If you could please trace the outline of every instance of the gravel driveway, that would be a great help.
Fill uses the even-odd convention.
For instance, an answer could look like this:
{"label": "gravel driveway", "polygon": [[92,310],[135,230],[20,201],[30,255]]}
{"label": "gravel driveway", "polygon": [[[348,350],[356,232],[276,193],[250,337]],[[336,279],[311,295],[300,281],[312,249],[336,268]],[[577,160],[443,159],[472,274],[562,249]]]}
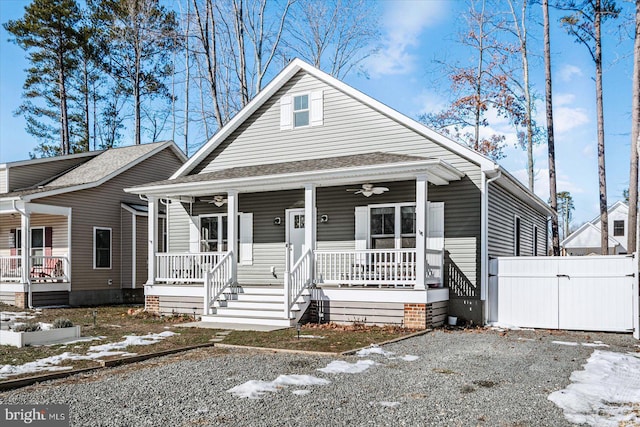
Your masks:
{"label": "gravel driveway", "polygon": [[[550,426],[570,425],[556,406],[546,398],[550,392],[567,387],[571,372],[580,369],[594,349],[583,345],[571,346],[552,341],[584,343],[604,342],[610,351],[638,351],[637,342],[630,335],[536,331],[512,331],[504,332],[488,330],[437,331],[385,346],[384,350],[394,352],[395,356],[416,355],[419,359],[411,361],[381,355],[338,357],[214,349],[200,350],[55,381],[0,394],[0,403],[67,403],[71,405],[72,426],[111,426],[298,425],[332,425],[369,426],[373,425]],[[282,374],[309,375],[331,381],[329,385],[287,386],[256,399],[239,398],[226,390],[251,380],[271,381]],[[327,374],[317,371],[338,358],[352,363],[368,358],[380,363],[360,373]],[[303,396],[292,392],[302,389],[310,391]]]}

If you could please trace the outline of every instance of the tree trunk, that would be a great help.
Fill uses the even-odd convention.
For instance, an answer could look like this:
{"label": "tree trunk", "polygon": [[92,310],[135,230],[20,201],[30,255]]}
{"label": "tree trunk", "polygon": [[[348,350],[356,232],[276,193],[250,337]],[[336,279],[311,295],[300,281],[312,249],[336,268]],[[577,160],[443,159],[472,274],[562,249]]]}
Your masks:
{"label": "tree trunk", "polygon": [[185,104],[184,111],[185,109],[184,124],[184,151],[186,156],[189,156],[188,140],[189,126],[189,97],[190,75],[189,52],[189,42],[190,12],[190,4],[188,0],[187,1],[187,23],[185,33],[185,68],[186,72],[185,79]]}
{"label": "tree trunk", "polygon": [[62,48],[63,43],[61,33],[59,35],[58,61],[58,65],[59,67],[58,78],[60,105],[61,147],[62,155],[70,154],[70,141],[69,130],[68,113],[66,87],[66,79],[63,53]]}
{"label": "tree trunk", "polygon": [[[203,48],[203,53],[206,64],[207,77],[211,94],[215,118],[219,129],[225,124],[222,115],[219,103],[217,75],[218,71],[217,67],[218,63],[217,54],[216,27],[216,23],[214,15],[214,6],[211,0],[206,0],[205,12],[206,16],[203,22],[199,8],[195,0],[194,1],[194,8],[196,15],[200,37]],[[204,109],[202,109],[205,126],[205,134],[206,138],[210,137],[207,127],[207,122],[204,116]],[[202,100],[202,89],[201,91],[201,102]]]}
{"label": "tree trunk", "polygon": [[601,251],[602,255],[608,255],[608,224],[607,201],[606,179],[605,156],[604,122],[603,107],[602,78],[602,63],[601,40],[601,0],[595,0],[595,15],[594,19],[595,35],[595,54],[596,76],[596,96],[597,118],[598,156],[599,197],[601,233]]}
{"label": "tree trunk", "polygon": [[84,124],[85,142],[86,146],[84,147],[85,151],[90,151],[90,106],[89,75],[87,61],[86,57],[83,60],[83,85],[84,117],[85,115],[83,126]]}
{"label": "tree trunk", "polygon": [[640,143],[639,135],[640,117],[640,0],[636,0],[635,32],[634,55],[634,62],[632,88],[632,116],[631,139],[631,160],[630,164],[629,197],[628,233],[627,248],[627,253],[636,252],[637,226],[638,184],[638,146]]}
{"label": "tree trunk", "polygon": [[480,142],[479,133],[481,114],[481,101],[482,91],[481,93],[482,85],[483,63],[484,43],[483,45],[484,37],[484,20],[485,2],[483,0],[481,18],[479,23],[478,48],[478,52],[479,56],[478,61],[478,66],[476,78],[476,101],[474,131],[474,148],[476,151],[480,151]]}
{"label": "tree trunk", "polygon": [[534,192],[535,179],[534,172],[533,145],[533,110],[530,87],[527,38],[526,13],[527,1],[523,1],[522,10],[521,54],[523,67],[523,78],[525,102],[526,103],[525,108],[527,136],[527,165],[529,184],[529,191]]}
{"label": "tree trunk", "polygon": [[234,0],[234,21],[236,41],[238,50],[237,54],[239,63],[237,67],[237,73],[239,78],[241,97],[241,107],[243,107],[249,103],[249,95],[247,77],[247,72],[246,55],[244,41],[244,25],[243,0]]}
{"label": "tree trunk", "polygon": [[548,146],[548,151],[550,202],[552,211],[551,222],[552,240],[553,256],[560,256],[558,221],[557,210],[557,193],[556,182],[555,159],[555,153],[553,123],[552,92],[551,60],[550,57],[550,36],[549,23],[548,0],[543,0],[542,3],[544,22],[544,51],[545,73],[546,123],[547,121]]}

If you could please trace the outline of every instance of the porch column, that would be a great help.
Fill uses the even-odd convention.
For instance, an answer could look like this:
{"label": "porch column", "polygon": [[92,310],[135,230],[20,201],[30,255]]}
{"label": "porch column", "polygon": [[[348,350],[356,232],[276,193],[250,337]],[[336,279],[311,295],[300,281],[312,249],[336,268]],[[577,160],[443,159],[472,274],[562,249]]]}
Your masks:
{"label": "porch column", "polygon": [[238,246],[238,192],[230,189],[227,193],[227,250],[233,253],[233,260],[231,264],[232,268],[232,278],[233,282],[237,282],[237,272]]}
{"label": "porch column", "polygon": [[426,175],[420,175],[416,177],[416,284],[414,289],[422,290],[426,289],[425,285],[426,281],[426,251],[428,220],[427,216],[428,208],[428,183]]}
{"label": "porch column", "polygon": [[30,214],[25,212],[21,212],[21,263],[22,267],[21,276],[21,283],[28,283],[30,278],[31,260],[30,255],[31,251],[30,224]]}
{"label": "porch column", "polygon": [[158,201],[159,203],[158,197],[148,196],[148,271],[147,285],[153,285],[155,281],[156,265],[157,240],[158,218]]}
{"label": "porch column", "polygon": [[[315,250],[316,242],[316,189],[315,184],[305,184],[305,253],[308,249]],[[295,263],[298,260],[294,260]]]}

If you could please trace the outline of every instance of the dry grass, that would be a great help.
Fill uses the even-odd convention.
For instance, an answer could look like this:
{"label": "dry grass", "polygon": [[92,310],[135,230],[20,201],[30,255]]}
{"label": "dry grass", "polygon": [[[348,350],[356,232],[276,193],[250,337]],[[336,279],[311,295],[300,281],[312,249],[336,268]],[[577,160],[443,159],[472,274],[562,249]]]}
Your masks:
{"label": "dry grass", "polygon": [[[18,365],[67,352],[86,354],[90,346],[95,345],[122,341],[125,335],[143,335],[171,330],[179,334],[167,338],[155,344],[143,346],[129,346],[125,351],[139,354],[143,354],[207,343],[220,331],[215,329],[175,327],[179,323],[190,322],[194,320],[192,316],[184,316],[162,317],[145,312],[136,306],[106,306],[102,307],[66,308],[43,309],[35,320],[51,324],[57,318],[65,318],[80,326],[83,337],[105,337],[100,340],[63,345],[55,344],[51,345],[19,348],[0,345],[0,365]],[[302,325],[299,339],[295,328],[269,332],[233,331],[224,340],[225,344],[325,352],[341,352],[366,346],[411,334],[414,330],[395,327],[367,327],[356,323],[352,325],[344,326],[333,324],[318,325],[314,324]],[[96,361],[65,361],[60,366],[72,366],[78,368],[98,366]],[[0,304],[0,311],[26,311],[12,306]]]}
{"label": "dry grass", "polygon": [[383,327],[371,326],[326,324],[320,325],[309,324],[301,326],[300,339],[295,328],[269,332],[235,331],[228,335],[224,342],[226,344],[231,344],[282,349],[329,352],[341,352],[359,348],[408,335],[417,331],[404,328],[389,326]]}

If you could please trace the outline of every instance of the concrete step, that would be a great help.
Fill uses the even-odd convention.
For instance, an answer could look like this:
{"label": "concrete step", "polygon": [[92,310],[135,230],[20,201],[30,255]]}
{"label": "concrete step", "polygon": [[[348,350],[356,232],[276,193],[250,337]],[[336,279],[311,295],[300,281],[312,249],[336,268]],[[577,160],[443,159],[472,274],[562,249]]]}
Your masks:
{"label": "concrete step", "polygon": [[220,316],[222,315],[209,315],[207,316],[202,316],[201,322],[221,323],[228,324],[260,325],[267,325],[285,327],[291,327],[294,321],[282,318],[278,318],[254,316],[252,317],[228,315]]}

